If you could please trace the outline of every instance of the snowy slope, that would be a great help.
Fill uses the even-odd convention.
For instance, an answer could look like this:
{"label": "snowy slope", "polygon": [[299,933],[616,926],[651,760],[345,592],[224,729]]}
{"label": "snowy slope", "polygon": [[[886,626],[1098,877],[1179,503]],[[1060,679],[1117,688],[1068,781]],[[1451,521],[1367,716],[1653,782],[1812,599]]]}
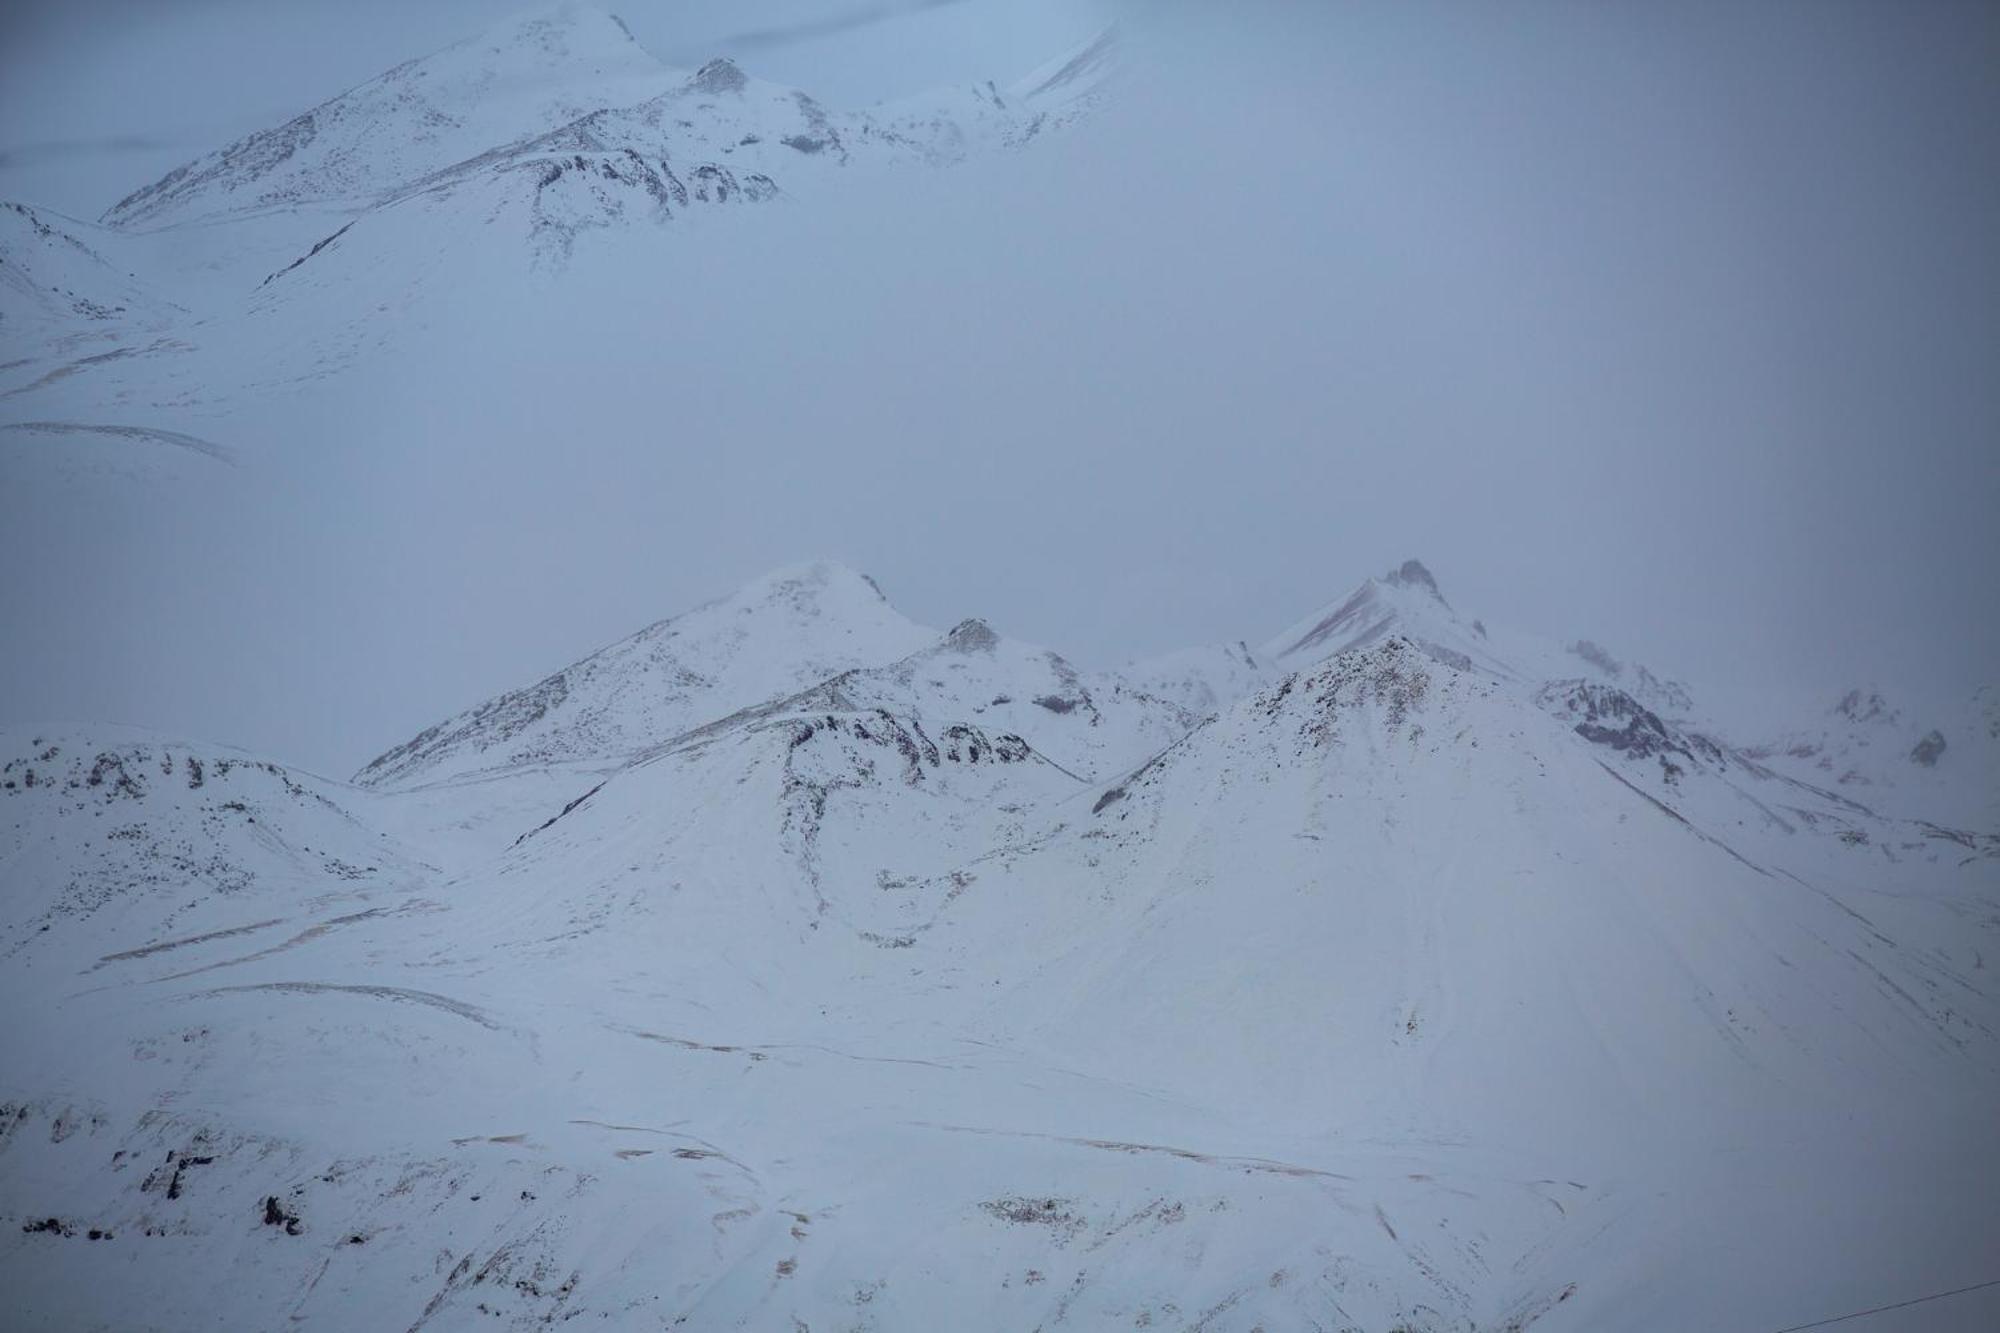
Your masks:
{"label": "snowy slope", "polygon": [[[1260,643],[1192,649],[1106,673],[968,619],[946,633],[905,619],[866,577],[827,561],[788,567],[435,724],[342,783],[220,747],[104,727],[0,735],[0,1286],[23,1328],[811,1328],[1526,1330],[1773,1328],[1985,1277],[2000,1182],[1987,1142],[2000,1107],[2000,707],[1990,693],[1939,717],[1857,696],[1773,741],[1718,730],[1686,688],[1585,639],[1551,641],[1482,623],[1411,560]],[[21,208],[0,212],[8,457],[146,442],[210,468],[235,457],[180,420],[263,394],[280,403],[435,319],[434,348],[586,267],[570,257],[614,233],[621,264],[651,244],[696,250],[741,214],[1033,142],[1099,106],[1114,74],[1109,38],[1031,74],[847,113],[722,62],[667,69],[602,13],[565,4],[407,65],[137,191],[96,227]],[[1991,1327],[2000,1302],[1960,1306],[1941,1327]],[[621,292],[678,271],[636,262]]]}
{"label": "snowy slope", "polygon": [[[1911,760],[1906,746],[1919,740],[1881,700],[1856,691],[1831,713],[1846,729],[1778,744],[1736,745],[1706,719],[1687,688],[1582,638],[1565,645],[1462,617],[1449,603],[1432,573],[1413,559],[1304,618],[1267,643],[1260,656],[1284,667],[1401,638],[1434,663],[1492,682],[1512,697],[1547,712],[1585,741],[1607,772],[1667,808],[1686,813],[1700,825],[1725,831],[1737,852],[1782,869],[1805,867],[1822,877],[1837,869],[1848,883],[1866,883],[1873,863],[1889,862],[1905,876],[1968,851],[1991,857],[2000,815],[1991,802],[2000,767],[1978,737],[1973,708],[1959,727],[1958,767],[1946,774]],[[1872,782],[1856,772],[1834,781],[1830,753],[1851,756],[1868,752],[1870,728],[1899,761]]]}
{"label": "snowy slope", "polygon": [[156,228],[301,207],[358,212],[417,188],[551,152],[631,150],[656,163],[732,157],[748,173],[818,161],[845,164],[872,153],[943,162],[985,143],[1018,143],[1081,113],[1099,96],[1112,68],[1108,34],[1003,93],[992,84],[917,97],[870,112],[830,112],[807,94],[751,78],[726,58],[687,72],[663,65],[637,44],[619,18],[586,5],[567,2],[501,23],[482,35],[395,68],[288,121],[185,164],[119,202],[102,219],[109,226]]}
{"label": "snowy slope", "polygon": [[1115,49],[1109,34],[1018,84],[948,88],[868,110],[829,109],[806,92],[755,79],[724,58],[690,71],[664,65],[637,45],[618,19],[585,4],[563,3],[518,17],[428,57],[407,62],[292,119],[185,164],[120,201],[93,227],[10,204],[0,223],[0,390],[12,419],[124,424],[187,432],[189,410],[224,411],[260,393],[289,398],[300,384],[338,373],[365,351],[392,349],[435,322],[472,319],[473,298],[511,293],[503,309],[524,309],[594,235],[640,236],[643,245],[703,245],[690,219],[850,190],[880,189],[888,175],[1020,148],[1091,113],[1107,96]]}
{"label": "snowy slope", "polygon": [[496,769],[558,762],[616,767],[684,731],[774,696],[790,694],[841,672],[901,657],[934,639],[935,633],[901,617],[866,575],[821,561],[775,571],[731,596],[656,624],[529,687],[504,694],[432,727],[374,760],[355,777],[364,786],[399,786],[453,779]]}
{"label": "snowy slope", "polygon": [[384,836],[366,794],[223,747],[190,745],[132,730],[94,729],[86,734],[72,728],[0,737],[0,790],[7,796],[4,839],[0,844],[9,883],[7,934],[0,936],[0,953],[39,957],[106,930],[163,936],[200,936],[212,921],[238,922],[254,902],[288,914],[306,899],[322,904],[397,896],[424,880],[424,868],[401,842]]}
{"label": "snowy slope", "polygon": [[[692,208],[811,196],[844,175],[863,179],[894,166],[949,166],[976,152],[1018,148],[1042,133],[1065,125],[1099,104],[1101,75],[1037,85],[1012,99],[994,86],[947,89],[859,113],[828,109],[807,93],[748,76],[732,62],[720,57],[691,72],[661,70],[642,100],[623,100],[635,87],[588,85],[601,104],[534,133],[489,136],[484,148],[424,170],[409,170],[407,156],[394,156],[399,179],[371,196],[350,249],[372,239],[383,218],[394,217],[394,232],[427,225],[443,231],[475,220],[506,223],[522,235],[524,250],[541,264],[566,262],[579,236],[607,226],[669,222]],[[399,238],[376,243],[379,252],[394,255],[414,248]],[[1107,59],[1099,43],[1088,69]]]}
{"label": "snowy slope", "polygon": [[104,252],[124,239],[114,233],[18,203],[0,204],[0,346],[11,347],[81,329],[92,331],[164,321],[176,313],[173,307],[128,270],[122,269]]}
{"label": "snowy slope", "polygon": [[1605,680],[1525,681],[1444,660],[1448,622],[1314,657],[1196,710],[967,622],[943,637],[902,620],[859,575],[825,563],[786,569],[430,731],[346,785],[147,735],[15,735],[0,761],[8,886],[0,999],[17,1021],[0,1077],[0,1269],[29,1327],[329,1326],[528,1327],[574,1318],[663,1327],[1303,1327],[1497,1330],[1765,1326],[1965,1277],[1994,1221],[1991,1163],[1966,1150],[2000,1107],[2000,837],[1883,817],[1694,735]]}
{"label": "snowy slope", "polygon": [[1908,816],[2000,828],[2000,687],[1986,686],[1956,708],[1901,708],[1875,688],[1850,690],[1812,721],[1751,745],[1749,754],[1779,772],[1833,789],[1852,800]]}
{"label": "snowy slope", "polygon": [[189,162],[117,203],[102,218],[107,225],[153,228],[304,205],[363,207],[397,189],[494,146],[554,129],[609,103],[642,101],[668,86],[676,76],[638,46],[619,20],[585,5],[568,4],[517,18],[424,59],[409,61],[284,123]]}
{"label": "snowy slope", "polygon": [[1080,670],[1054,651],[1001,636],[981,620],[964,621],[934,645],[895,663],[849,672],[785,704],[789,707],[827,706],[842,711],[878,711],[930,719],[942,724],[960,721],[1026,740],[1038,753],[1084,782],[1125,770],[1181,739],[1200,716],[1115,675]]}
{"label": "snowy slope", "polygon": [[957,723],[1027,740],[1043,758],[1087,781],[1138,764],[1184,735],[1200,715],[1119,675],[1081,671],[1055,652],[1000,636],[982,621],[969,620],[943,635],[901,617],[867,576],[828,561],[779,570],[720,600],[648,628],[531,686],[495,698],[430,728],[368,764],[354,779],[365,786],[404,787],[560,763],[596,773],[620,768],[709,724],[784,713],[892,714],[941,729]]}
{"label": "snowy slope", "polygon": [[1395,633],[1411,639],[1437,660],[1514,683],[1537,683],[1582,676],[1625,688],[1650,707],[1676,719],[1688,716],[1695,706],[1684,685],[1660,679],[1642,665],[1627,665],[1587,638],[1564,646],[1460,616],[1446,599],[1432,573],[1421,561],[1412,559],[1380,577],[1367,580],[1351,594],[1310,614],[1265,644],[1259,656],[1285,670],[1333,653],[1367,646]]}
{"label": "snowy slope", "polygon": [[1134,688],[1170,701],[1194,718],[1207,717],[1241,698],[1268,679],[1271,669],[1243,642],[1182,649],[1128,665],[1118,674]]}

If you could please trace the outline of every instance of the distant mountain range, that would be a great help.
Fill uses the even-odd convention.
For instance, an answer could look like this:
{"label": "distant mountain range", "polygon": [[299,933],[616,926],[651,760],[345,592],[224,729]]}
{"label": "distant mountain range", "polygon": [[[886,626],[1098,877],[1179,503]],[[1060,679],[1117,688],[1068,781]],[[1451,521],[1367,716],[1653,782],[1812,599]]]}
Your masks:
{"label": "distant mountain range", "polygon": [[261,345],[287,347],[304,360],[291,371],[325,372],[392,301],[398,308],[476,233],[492,266],[478,277],[561,268],[593,231],[668,224],[696,212],[813,198],[888,171],[950,165],[981,154],[1019,149],[1100,107],[1117,68],[1111,32],[1004,87],[990,81],[851,112],[828,109],[807,93],[757,80],[722,57],[693,70],[669,68],[641,48],[618,18],[583,4],[564,4],[502,23],[482,35],[397,67],[289,120],[186,163],[126,197],[93,224],[21,203],[0,210],[0,404],[82,372],[121,378],[103,396],[176,402],[188,381],[213,378],[213,364],[188,365],[218,328],[253,317]]}
{"label": "distant mountain range", "polygon": [[[1412,1333],[1777,1328],[1987,1278],[2000,1222],[2000,819],[2000,692],[1932,713],[1865,687],[1743,729],[1720,725],[1692,688],[1590,639],[1546,641],[1482,619],[1413,559],[1351,585],[1276,634],[1103,670],[967,617],[949,629],[915,624],[867,576],[829,561],[789,566],[400,739],[346,781],[204,742],[103,725],[0,730],[0,1305],[19,1328],[1325,1330]],[[89,223],[20,204],[0,208],[0,442],[20,464],[171,456],[198,474],[274,456],[207,440],[203,413],[277,404],[375,354],[354,400],[399,371],[409,330],[435,318],[444,348],[478,331],[466,296],[497,289],[524,319],[604,241],[695,249],[766,211],[1036,142],[1092,115],[1117,88],[1110,35],[1021,78],[845,113],[720,61],[663,67],[608,14],[569,4],[503,24],[174,170]],[[570,407],[557,354],[530,387]],[[616,299],[664,285],[615,269]]]}
{"label": "distant mountain range", "polygon": [[[1985,1167],[1908,1185],[1893,1145],[1953,1139],[2000,1094],[2000,833],[1919,812],[1933,791],[1990,799],[1999,740],[1990,724],[1903,747],[1913,723],[1862,691],[1839,702],[1816,741],[1745,748],[1701,725],[1687,691],[1589,644],[1546,644],[1463,618],[1422,563],[1407,561],[1270,639],[1098,673],[969,619],[944,634],[904,619],[868,577],[829,562],[786,568],[427,729],[342,784],[222,748],[106,729],[12,733],[0,746],[0,863],[8,868],[0,992],[17,1032],[0,1078],[0,1192],[21,1224],[0,1242],[0,1270],[30,1326],[228,1326],[523,1327],[582,1318],[706,1327],[1193,1326],[1426,1328],[1679,1328],[1828,1279],[1815,1248],[1893,1227],[1949,1254],[1976,1245]],[[1671,1252],[1691,1198],[1730,1245],[1765,1245],[1759,1202],[1781,1184],[1803,1248],[1770,1271],[1696,1289]]]}

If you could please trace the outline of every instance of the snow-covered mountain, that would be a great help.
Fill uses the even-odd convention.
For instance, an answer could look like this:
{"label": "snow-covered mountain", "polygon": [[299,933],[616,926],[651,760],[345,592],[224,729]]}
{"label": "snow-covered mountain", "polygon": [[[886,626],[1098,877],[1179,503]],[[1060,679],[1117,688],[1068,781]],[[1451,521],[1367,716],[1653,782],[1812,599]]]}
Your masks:
{"label": "snow-covered mountain", "polygon": [[[24,419],[101,420],[107,407],[180,411],[201,397],[237,397],[258,384],[284,390],[334,369],[386,336],[386,312],[429,318],[463,291],[519,287],[534,275],[561,271],[591,234],[667,226],[694,214],[815,198],[904,169],[950,165],[977,154],[1015,150],[1073,123],[1101,104],[1114,71],[1115,45],[1109,33],[1006,87],[991,81],[855,111],[828,108],[804,91],[774,85],[719,57],[693,70],[668,67],[638,45],[616,16],[570,1],[521,16],[430,56],[406,62],[291,119],[184,164],[120,200],[93,226],[12,204],[0,213],[0,397]],[[662,231],[659,244],[698,244],[700,238]],[[59,410],[43,390],[62,384]]]}
{"label": "snow-covered mountain", "polygon": [[[0,731],[0,1285],[10,1328],[645,1328],[1342,1329],[1409,1333],[1774,1328],[1986,1277],[2000,1177],[1989,1143],[2000,1094],[2000,696],[1937,712],[1865,691],[1748,736],[1718,723],[1690,688],[1587,637],[1547,639],[1483,621],[1415,559],[1335,594],[1283,631],[1104,670],[975,618],[916,624],[861,573],[827,561],[788,566],[403,738],[345,782],[205,742],[82,725]],[[776,210],[1039,140],[1092,113],[1113,85],[1108,35],[1026,76],[845,112],[724,61],[668,68],[607,14],[565,3],[403,66],[140,188],[92,224],[19,205],[0,209],[0,439],[33,463],[144,444],[197,470],[240,460],[205,424],[233,412],[280,438],[314,383],[347,374],[345,407],[394,382],[406,345],[453,349],[496,313],[515,316],[601,259],[616,295],[665,293],[649,331],[757,309],[729,280],[674,309],[702,248]],[[562,359],[527,354],[517,369],[553,410],[532,459],[537,479],[583,423]],[[732,448],[727,411],[680,418],[677,383],[647,403],[661,450]],[[199,536],[274,558],[239,522]],[[479,454],[451,492],[479,514]]]}
{"label": "snow-covered mountain", "polygon": [[652,626],[528,687],[506,693],[430,728],[371,762],[354,779],[363,786],[398,788],[559,764],[593,773],[615,771],[702,726],[745,710],[917,714],[1033,737],[1045,757],[1088,775],[1138,761],[1182,736],[1199,714],[1118,675],[1083,674],[1054,652],[1004,638],[976,618],[940,634],[897,614],[867,575],[820,561],[779,570],[726,598]]}
{"label": "snow-covered mountain", "polygon": [[0,305],[0,335],[13,345],[33,339],[85,341],[121,327],[157,325],[181,313],[129,271],[122,269],[100,247],[117,246],[124,238],[50,212],[15,203],[0,203],[0,287],[4,287],[6,301]]}
{"label": "snow-covered mountain", "polygon": [[1577,640],[1563,646],[1503,630],[1489,631],[1482,620],[1461,618],[1446,601],[1433,575],[1420,561],[1410,560],[1379,578],[1370,579],[1345,598],[1310,614],[1264,645],[1262,657],[1282,667],[1366,646],[1394,633],[1410,639],[1439,661],[1518,682],[1544,681],[1577,675],[1627,689],[1650,706],[1677,718],[1687,716],[1694,707],[1685,685],[1661,680],[1642,665],[1628,667],[1589,639]]}
{"label": "snow-covered mountain", "polygon": [[1768,1326],[1975,1267],[1994,1222],[1992,1162],[1973,1149],[2000,1104],[2000,838],[1993,827],[1898,815],[1781,771],[1646,700],[1633,667],[1465,620],[1419,563],[1363,584],[1257,649],[1202,650],[1100,673],[969,620],[942,634],[902,618],[865,576],[825,562],[788,567],[425,731],[343,783],[137,732],[21,732],[0,746],[0,865],[7,867],[0,992],[16,1033],[0,1070],[0,1270],[24,1327],[529,1327],[576,1318],[660,1327],[1299,1327],[1509,1330]]}
{"label": "snow-covered mountain", "polygon": [[583,5],[566,5],[512,20],[426,58],[407,62],[274,128],[258,132],[182,166],[124,198],[101,218],[106,225],[158,227],[310,205],[364,209],[414,182],[493,148],[554,130],[607,105],[636,103],[666,91],[675,75],[641,49],[617,18]]}
{"label": "snow-covered mountain", "polygon": [[866,575],[822,561],[779,570],[725,598],[651,626],[535,684],[506,694],[432,727],[368,764],[355,778],[365,786],[399,786],[453,779],[488,771],[560,762],[617,768],[691,728],[776,696],[789,695],[843,672],[903,656],[930,642],[936,634],[897,614]]}
{"label": "snow-covered mountain", "polygon": [[989,83],[859,112],[829,111],[806,93],[756,80],[722,57],[689,72],[664,65],[639,46],[619,18],[586,5],[566,3],[517,18],[430,56],[407,62],[272,129],[261,131],[173,170],[114,205],[101,219],[107,226],[153,228],[310,207],[356,214],[447,182],[532,167],[545,171],[583,156],[596,168],[618,163],[668,179],[675,173],[721,172],[735,179],[766,181],[807,164],[848,164],[869,159],[954,160],[985,142],[1019,142],[1085,109],[1108,71],[1108,37],[1005,90]]}
{"label": "snow-covered mountain", "polygon": [[1959,706],[1922,710],[1899,706],[1874,687],[1849,690],[1808,723],[1756,741],[1746,752],[1775,770],[1835,790],[1856,801],[1909,815],[1990,827],[2000,826],[2000,687],[1985,686]]}

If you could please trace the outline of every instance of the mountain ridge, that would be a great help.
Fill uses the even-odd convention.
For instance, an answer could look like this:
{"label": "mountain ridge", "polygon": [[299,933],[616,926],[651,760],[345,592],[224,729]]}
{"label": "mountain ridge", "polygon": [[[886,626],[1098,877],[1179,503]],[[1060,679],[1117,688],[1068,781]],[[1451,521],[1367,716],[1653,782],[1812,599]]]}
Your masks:
{"label": "mountain ridge", "polygon": [[[277,1309],[309,1322],[468,1329],[642,1311],[701,1325],[831,1324],[864,1307],[889,1326],[946,1326],[981,1291],[997,1327],[1221,1310],[1247,1330],[1335,1316],[1358,1328],[1676,1330],[1786,1303],[1844,1273],[1895,1277],[1895,1237],[1968,1264],[1991,1216],[1992,1172],[1896,1145],[1963,1142],[2000,1094],[2000,1007],[1985,956],[2000,950],[2000,834],[1890,815],[1783,775],[1650,709],[1581,655],[1542,645],[1559,678],[1453,661],[1400,622],[1445,604],[1432,579],[1361,585],[1389,626],[1351,615],[1295,668],[1272,669],[1245,648],[1178,655],[1159,677],[1228,694],[1194,710],[1121,673],[1094,673],[971,618],[942,633],[903,619],[868,578],[831,561],[787,566],[427,732],[345,784],[153,736],[11,731],[0,737],[0,861],[22,885],[0,913],[0,1001],[30,1035],[0,1068],[0,1187],[29,1220],[0,1239],[0,1270],[30,1319],[184,1323],[221,1308],[259,1326]],[[1690,1224],[1760,1262],[1694,1270],[1672,1256]],[[145,1279],[104,1281],[106,1254]]]}
{"label": "mountain ridge", "polygon": [[[1983,1273],[1999,1223],[2000,695],[1941,709],[1870,689],[1718,727],[1705,697],[1606,639],[1519,634],[1414,558],[1349,586],[1282,629],[1103,669],[957,606],[935,627],[904,615],[869,576],[832,559],[787,564],[407,734],[345,781],[203,741],[91,724],[0,728],[0,1285],[25,1328],[544,1329],[564,1324],[701,1329],[1091,1328],[1526,1333],[1785,1326]],[[958,445],[923,409],[994,378],[984,360],[931,381],[880,358],[880,345],[983,317],[924,294],[874,310],[883,245],[859,246],[850,302],[784,303],[909,194],[873,193],[889,173],[1026,147],[1091,115],[1118,89],[1111,35],[1027,74],[844,112],[723,59],[668,69],[607,14],[565,5],[405,64],[136,191],[108,226],[0,212],[0,384],[24,471],[70,448],[170,444],[203,472],[144,506],[198,516],[97,547],[98,513],[35,530],[17,566],[61,591],[59,560],[241,560],[262,583],[217,581],[219,616],[254,615],[300,589],[313,627],[407,577],[370,619],[528,616],[538,596],[609,597],[546,567],[512,587],[497,548],[631,587],[646,550],[677,549],[676,589],[729,564],[801,495],[863,550],[990,565],[1059,536],[1065,508],[995,510],[1005,454],[920,515],[903,476],[853,470],[843,452],[872,418],[812,417],[832,376],[891,404],[892,457],[917,473]],[[1018,468],[1026,493],[1153,513],[1131,476]],[[310,491],[316,534],[230,509],[273,499],[269,482],[361,482],[366,502]],[[229,667],[308,691],[329,669],[310,653]],[[1070,551],[1065,582],[1172,599],[1165,576],[1116,582]],[[425,688],[408,646],[367,660],[396,691]],[[196,619],[115,663],[142,672],[203,629]],[[791,219],[839,181],[867,216]],[[994,196],[1049,186],[1067,173],[1019,172]],[[1028,396],[1037,429],[1088,431]],[[469,522],[500,541],[453,550]],[[753,396],[805,408],[759,417]]]}

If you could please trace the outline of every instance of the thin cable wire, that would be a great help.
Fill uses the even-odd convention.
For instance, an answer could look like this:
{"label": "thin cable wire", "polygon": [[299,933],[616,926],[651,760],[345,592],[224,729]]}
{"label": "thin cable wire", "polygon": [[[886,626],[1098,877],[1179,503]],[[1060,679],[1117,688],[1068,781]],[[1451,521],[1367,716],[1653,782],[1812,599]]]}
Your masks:
{"label": "thin cable wire", "polygon": [[1881,1313],[1996,1286],[2000,1286],[2000,1277],[1992,1280],[1953,1290],[1926,1295],[1896,1303],[1793,1326],[1776,1331],[1776,1333],[1796,1333],[1874,1314]]}

